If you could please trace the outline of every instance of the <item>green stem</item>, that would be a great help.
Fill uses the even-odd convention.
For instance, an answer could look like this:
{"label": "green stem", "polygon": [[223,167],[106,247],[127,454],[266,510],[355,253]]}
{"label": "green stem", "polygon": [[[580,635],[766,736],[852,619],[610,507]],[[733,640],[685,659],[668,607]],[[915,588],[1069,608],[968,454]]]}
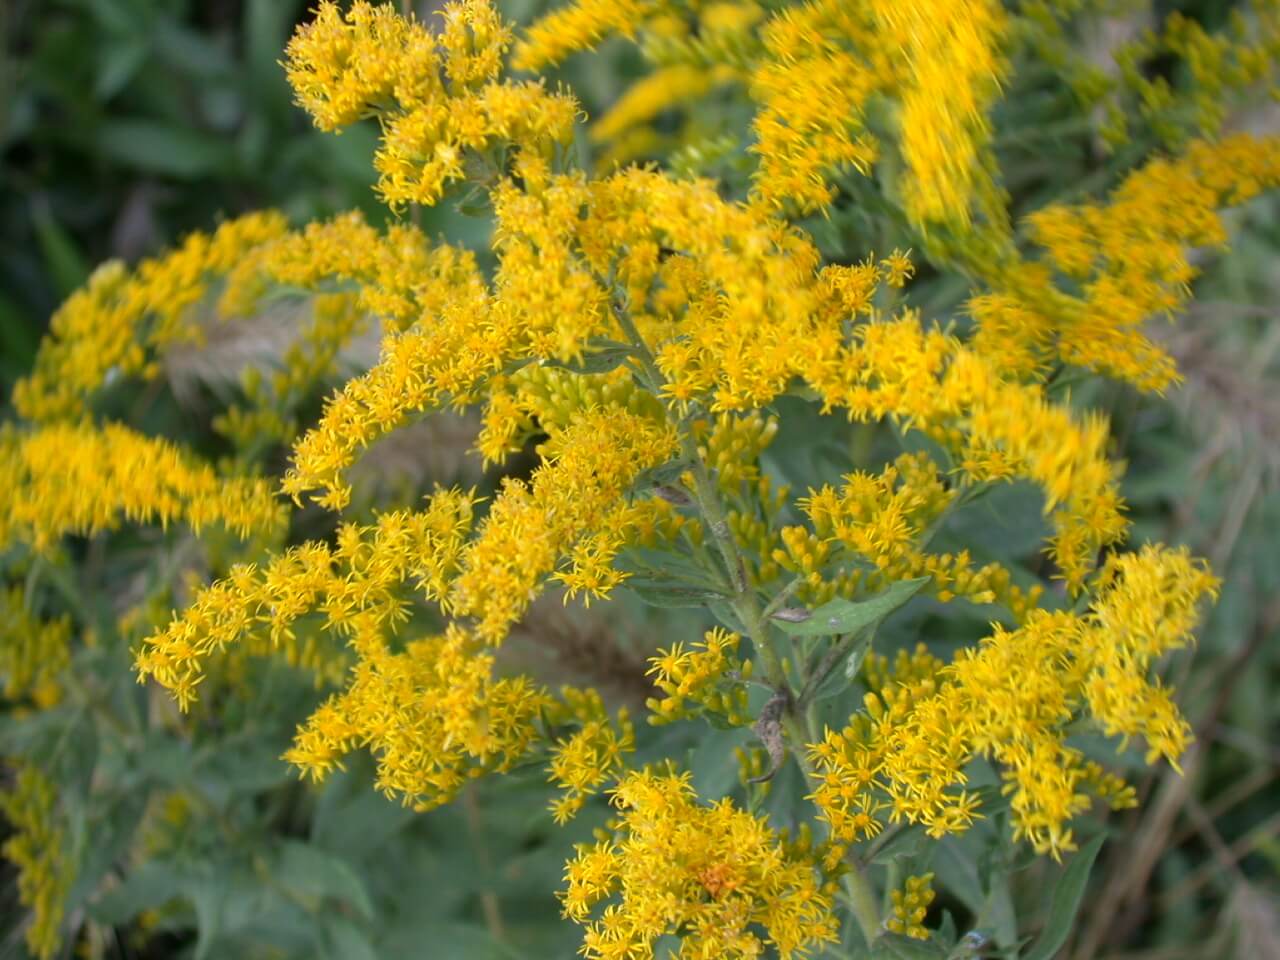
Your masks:
{"label": "green stem", "polygon": [[[765,668],[766,678],[777,691],[786,694],[790,703],[791,693],[782,659],[774,647],[768,634],[759,600],[747,579],[745,566],[728,523],[727,515],[715,484],[698,448],[697,442],[684,419],[671,418],[678,433],[681,457],[688,465],[694,481],[694,497],[723,561],[734,594],[731,606],[742,622]],[[659,394],[666,381],[646,343],[625,310],[616,310],[615,317],[630,344],[652,390]]]}
{"label": "green stem", "polygon": [[811,673],[800,694],[797,703],[797,709],[803,709],[809,706],[821,685],[839,662],[851,651],[860,638],[869,648],[872,636],[868,630],[852,632],[839,638],[827,651]]}
{"label": "green stem", "polygon": [[[672,418],[678,432],[682,459],[687,462],[694,481],[694,498],[725,565],[734,594],[731,606],[743,624],[763,665],[766,678],[771,686],[786,698],[787,708],[783,715],[783,729],[792,746],[792,753],[808,784],[815,785],[820,782],[805,752],[805,745],[814,739],[797,716],[795,694],[788,679],[782,656],[774,645],[759,598],[747,579],[745,564],[731,531],[720,495],[698,448],[697,442],[684,419]],[[842,877],[852,912],[867,943],[872,943],[880,933],[880,916],[872,886],[861,868],[851,864],[852,869]],[[641,370],[651,389],[658,395],[666,382],[647,345],[625,310],[615,310],[615,317],[633,349]]]}

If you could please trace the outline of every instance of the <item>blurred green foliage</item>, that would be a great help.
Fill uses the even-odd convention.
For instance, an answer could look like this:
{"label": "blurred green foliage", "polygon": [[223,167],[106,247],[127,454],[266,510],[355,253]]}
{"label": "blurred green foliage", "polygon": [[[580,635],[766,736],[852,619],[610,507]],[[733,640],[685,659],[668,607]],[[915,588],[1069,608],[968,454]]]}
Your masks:
{"label": "blurred green foliage", "polygon": [[7,253],[0,263],[0,375],[8,385],[28,364],[51,309],[84,279],[90,266],[113,256],[132,260],[170,244],[186,232],[249,209],[276,205],[298,221],[359,206],[375,216],[379,210],[370,189],[373,134],[362,128],[337,138],[314,131],[291,103],[291,94],[277,60],[304,6],[300,0],[253,0],[199,3],[188,0],[15,0],[0,7],[4,60],[0,68],[0,244]]}

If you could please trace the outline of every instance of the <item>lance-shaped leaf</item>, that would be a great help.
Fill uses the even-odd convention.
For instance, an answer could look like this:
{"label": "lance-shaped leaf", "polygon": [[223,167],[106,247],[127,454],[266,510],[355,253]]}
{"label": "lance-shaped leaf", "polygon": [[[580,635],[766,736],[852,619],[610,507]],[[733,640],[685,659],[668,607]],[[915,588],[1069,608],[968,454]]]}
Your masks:
{"label": "lance-shaped leaf", "polygon": [[1065,870],[1054,889],[1051,901],[1048,920],[1038,940],[1026,955],[1025,960],[1051,960],[1066,942],[1071,930],[1084,893],[1093,864],[1105,839],[1105,835],[1099,835],[1082,847]]}
{"label": "lance-shaped leaf", "polygon": [[837,598],[813,610],[810,617],[798,622],[782,619],[775,620],[778,627],[786,633],[795,637],[825,636],[857,633],[865,629],[874,627],[913,597],[930,580],[929,576],[894,582],[885,591],[861,602]]}

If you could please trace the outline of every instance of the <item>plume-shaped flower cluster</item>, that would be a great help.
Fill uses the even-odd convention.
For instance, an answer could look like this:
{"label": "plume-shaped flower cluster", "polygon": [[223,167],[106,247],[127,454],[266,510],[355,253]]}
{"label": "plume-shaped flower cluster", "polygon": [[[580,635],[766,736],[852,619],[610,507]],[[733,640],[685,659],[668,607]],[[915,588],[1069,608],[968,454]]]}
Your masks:
{"label": "plume-shaped flower cluster", "polygon": [[262,478],[221,476],[211,467],[166,440],[147,437],[117,423],[98,427],[57,424],[22,432],[9,426],[0,428],[0,484],[7,492],[0,510],[0,550],[16,541],[29,543],[37,550],[50,550],[64,534],[90,535],[117,528],[123,520],[163,523],[184,522],[197,531],[215,522],[243,537],[255,532],[269,532],[278,527],[284,514],[269,485]]}
{"label": "plume-shaped flower cluster", "polygon": [[1017,835],[1056,857],[1074,847],[1070,821],[1089,807],[1091,795],[1124,805],[1131,797],[1115,779],[1066,742],[1066,725],[1085,717],[1107,735],[1145,739],[1148,763],[1162,756],[1175,764],[1189,741],[1190,729],[1164,687],[1148,675],[1155,658],[1189,643],[1199,602],[1217,591],[1217,580],[1185,551],[1148,547],[1139,553],[1116,557],[1098,575],[1091,609],[1081,617],[1065,612],[1034,612],[1017,631],[1001,628],[975,648],[963,649],[949,666],[925,654],[902,663],[888,678],[880,666],[878,688],[867,696],[867,710],[841,732],[832,731],[812,750],[821,778],[814,798],[837,838],[847,842],[878,833],[885,819],[924,824],[935,837],[963,828],[976,814],[975,796],[965,790],[967,765],[976,754],[995,759],[1002,767]]}
{"label": "plume-shaped flower cluster", "polygon": [[315,20],[297,33],[287,48],[287,74],[300,102],[322,130],[335,130],[367,116],[378,115],[384,132],[375,160],[381,196],[395,208],[407,203],[433,204],[448,184],[465,176],[468,161],[482,160],[487,149],[507,143],[536,155],[570,139],[578,107],[569,96],[549,93],[540,83],[498,81],[503,55],[510,42],[510,30],[491,5],[481,0],[459,0],[444,5],[442,30],[438,35],[416,21],[400,17],[391,7],[358,0],[344,14],[333,0],[322,0]]}

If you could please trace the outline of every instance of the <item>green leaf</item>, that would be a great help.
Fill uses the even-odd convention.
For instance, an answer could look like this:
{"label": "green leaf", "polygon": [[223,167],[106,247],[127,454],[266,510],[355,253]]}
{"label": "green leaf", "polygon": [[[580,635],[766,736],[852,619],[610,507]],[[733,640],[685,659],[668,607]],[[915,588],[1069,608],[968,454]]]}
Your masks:
{"label": "green leaf", "polygon": [[324,946],[323,960],[378,960],[379,955],[365,933],[347,919],[339,915],[327,913],[321,916]]}
{"label": "green leaf", "polygon": [[871,956],[872,960],[942,960],[946,955],[945,949],[931,940],[921,940],[886,931],[877,938],[872,946]]}
{"label": "green leaf", "polygon": [[109,43],[103,52],[94,86],[95,97],[100,101],[109,100],[117,94],[127,85],[144,63],[150,52],[150,46],[145,36],[131,37],[123,42]]}
{"label": "green leaf", "polygon": [[[487,203],[481,202],[460,202],[455,205],[455,208],[459,214],[465,217],[476,219],[486,219],[492,216],[493,212],[491,207]],[[566,364],[565,367],[571,366]]]}
{"label": "green leaf", "polygon": [[220,43],[205,31],[197,30],[165,17],[157,22],[151,32],[151,40],[159,58],[178,75],[205,81],[234,75],[237,65],[225,44]]}
{"label": "green leaf", "polygon": [[633,490],[645,490],[655,486],[668,485],[676,483],[680,480],[681,476],[690,469],[690,462],[682,458],[678,458],[664,464],[642,471],[637,477],[633,484]]}
{"label": "green leaf", "polygon": [[249,92],[259,94],[256,106],[285,107],[289,102],[289,88],[285,80],[284,69],[278,62],[290,34],[298,10],[296,4],[274,0],[248,0],[242,21],[244,56]]}
{"label": "green leaf", "polygon": [[865,637],[854,645],[846,659],[843,673],[846,684],[851,682],[856,678],[867,655],[871,651],[872,631],[867,631]]}
{"label": "green leaf", "polygon": [[[544,365],[567,370],[576,374],[601,374],[611,372],[635,356],[635,351],[628,345],[618,345],[603,348],[586,354],[582,360],[574,362],[562,362],[554,360],[543,361]],[[487,208],[481,215],[491,216],[493,211]]]}
{"label": "green leaf", "polygon": [[825,636],[852,633],[875,626],[913,597],[931,578],[924,577],[896,582],[882,593],[863,601],[854,601],[838,598],[816,608],[808,619],[800,622],[773,621],[784,632],[794,637]]}
{"label": "green leaf", "polygon": [[1083,846],[1073,858],[1056,885],[1051,899],[1048,920],[1038,940],[1023,960],[1051,960],[1065,943],[1070,933],[1085,890],[1092,867],[1105,840],[1106,835],[1099,835]]}
{"label": "green leaf", "polygon": [[275,880],[300,897],[320,899],[329,897],[340,900],[350,905],[366,918],[372,918],[374,912],[372,902],[362,879],[346,860],[302,842],[288,841],[283,844],[273,873]]}
{"label": "green leaf", "polygon": [[90,905],[89,913],[97,922],[107,925],[123,925],[148,908],[157,907],[179,896],[184,877],[183,872],[171,861],[151,860],[129,871],[121,883],[103,895]]}
{"label": "green leaf", "polygon": [[878,850],[872,859],[874,863],[887,864],[896,859],[914,857],[922,852],[922,848],[928,841],[924,826],[919,825],[911,825],[901,829]]}
{"label": "green leaf", "polygon": [[145,120],[122,119],[106,123],[99,132],[99,145],[103,153],[138,170],[181,178],[198,178],[222,170],[234,163],[234,151],[228,143],[196,130]]}
{"label": "green leaf", "polygon": [[954,918],[949,910],[944,909],[942,913],[942,921],[934,935],[938,941],[945,949],[950,950],[956,946],[958,935]]}
{"label": "green leaf", "polygon": [[692,558],[679,553],[642,548],[630,548],[623,553],[617,566],[629,575],[622,584],[648,605],[665,608],[700,607],[726,600],[730,594],[726,585]]}
{"label": "green leaf", "polygon": [[13,302],[0,293],[0,378],[15,378],[26,373],[32,362],[36,352],[38,339],[34,331],[35,323]]}
{"label": "green leaf", "polygon": [[222,870],[216,875],[210,870],[209,875],[189,884],[184,891],[191,901],[196,913],[197,921],[197,940],[194,953],[195,960],[205,960],[210,956],[210,952],[221,931],[224,910],[225,892],[231,887]]}
{"label": "green leaf", "polygon": [[288,766],[279,756],[278,749],[269,743],[253,741],[249,735],[231,738],[219,744],[217,749],[197,758],[194,774],[209,799],[218,804],[226,803],[233,795],[261,793],[293,778]]}
{"label": "green leaf", "polygon": [[380,942],[380,956],[404,958],[408,960],[425,960],[436,957],[464,957],[479,960],[504,960],[529,956],[497,940],[484,928],[474,923],[451,921],[402,926]]}
{"label": "green leaf", "polygon": [[37,201],[32,204],[32,222],[46,267],[59,295],[64,298],[68,296],[84,282],[89,272],[88,265],[69,234],[54,217],[47,203]]}
{"label": "green leaf", "polygon": [[733,609],[731,604],[722,599],[707,604],[709,610],[719,623],[730,631],[744,636],[748,631],[741,619]]}
{"label": "green leaf", "polygon": [[683,608],[701,608],[724,601],[728,595],[718,591],[689,586],[676,581],[661,581],[644,578],[630,578],[624,581],[624,586],[631,591],[644,603],[650,606],[672,609]]}
{"label": "green leaf", "polygon": [[673,584],[719,594],[728,594],[728,587],[718,574],[708,570],[692,557],[679,553],[639,547],[625,549],[618,560],[618,568],[639,580],[665,584]]}

